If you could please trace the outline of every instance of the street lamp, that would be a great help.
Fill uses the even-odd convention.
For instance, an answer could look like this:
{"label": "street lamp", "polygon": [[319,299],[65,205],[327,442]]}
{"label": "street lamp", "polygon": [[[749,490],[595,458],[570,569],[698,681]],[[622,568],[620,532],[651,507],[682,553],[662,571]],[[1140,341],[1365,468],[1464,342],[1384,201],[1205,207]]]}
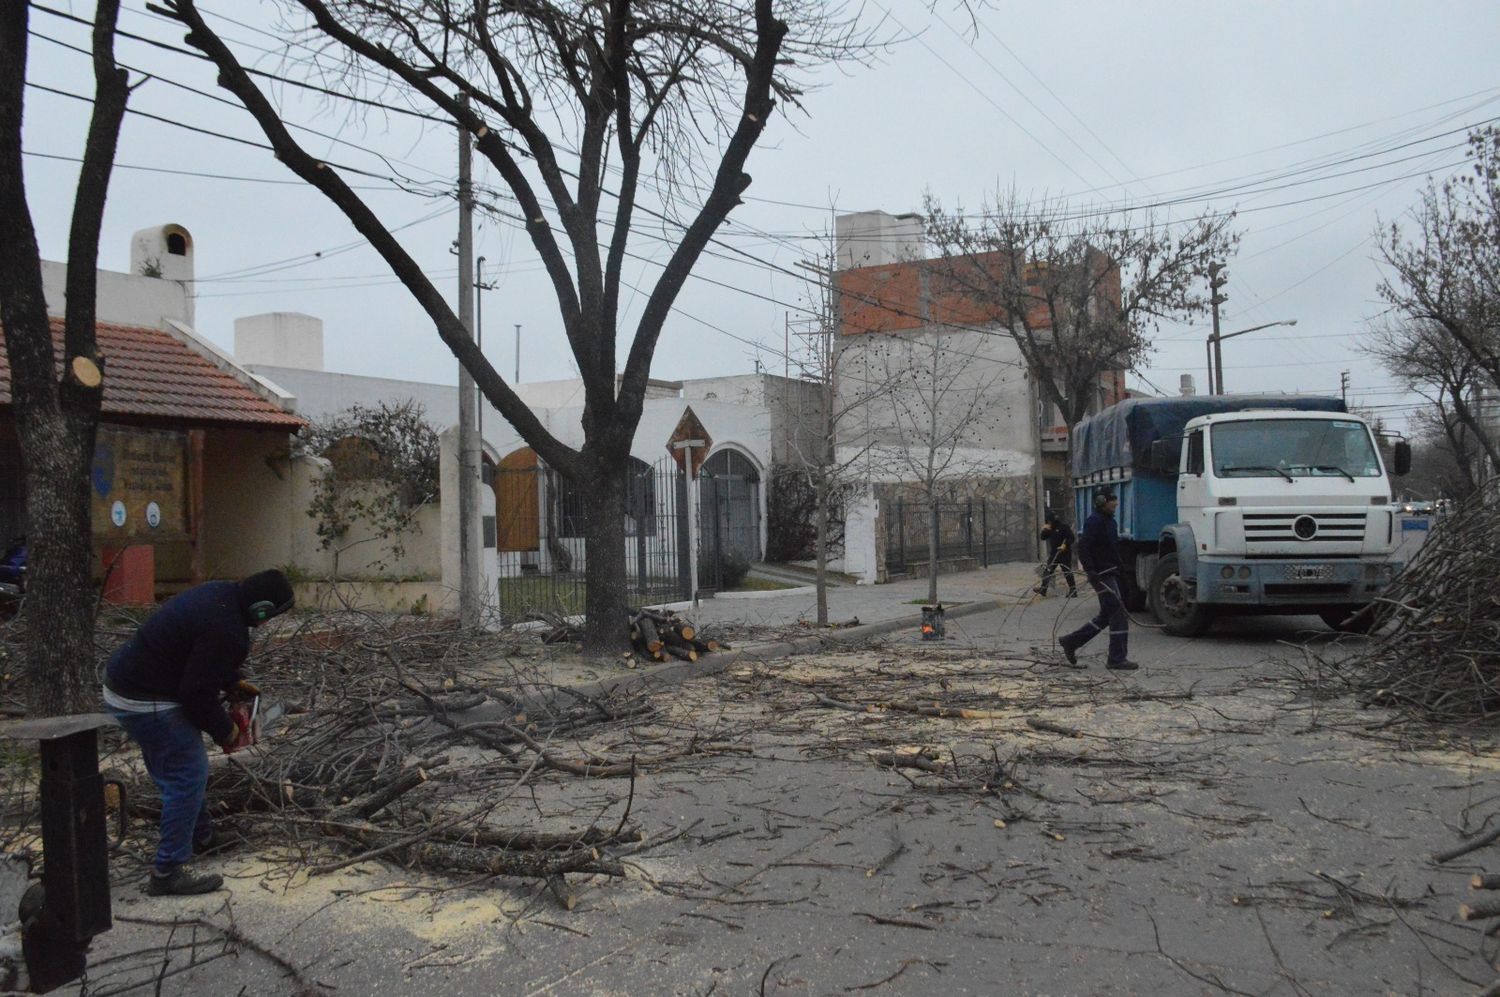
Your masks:
{"label": "street lamp", "polygon": [[1221,344],[1222,340],[1277,326],[1296,326],[1297,319],[1275,321],[1225,334],[1212,333],[1207,337],[1206,348],[1208,355],[1211,393],[1219,395],[1224,394],[1224,386]]}

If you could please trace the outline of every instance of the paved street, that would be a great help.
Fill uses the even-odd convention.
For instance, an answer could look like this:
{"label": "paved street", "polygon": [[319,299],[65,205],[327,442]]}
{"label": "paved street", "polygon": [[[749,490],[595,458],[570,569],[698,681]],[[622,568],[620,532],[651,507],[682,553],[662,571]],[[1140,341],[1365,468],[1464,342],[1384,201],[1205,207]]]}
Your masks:
{"label": "paved street", "polygon": [[[96,994],[159,961],[169,933],[184,964],[191,927],[161,927],[186,915],[228,925],[320,984],[357,994],[1320,993],[1465,993],[1490,980],[1473,931],[1452,923],[1473,864],[1431,867],[1424,857],[1484,818],[1493,758],[1458,739],[1425,744],[1338,699],[1312,697],[1297,676],[1302,620],[1244,620],[1213,640],[1181,641],[1138,630],[1132,649],[1145,668],[1125,678],[1103,672],[1100,646],[1087,672],[1057,668],[1044,650],[1052,631],[1086,615],[1086,603],[1051,599],[955,620],[941,646],[898,632],[881,644],[766,663],[748,661],[661,694],[656,733],[721,738],[722,749],[673,762],[638,779],[630,816],[648,836],[685,830],[684,836],[628,860],[627,878],[575,884],[578,906],[568,913],[536,883],[507,880],[444,881],[368,863],[310,880],[273,855],[231,855],[215,862],[233,881],[232,899],[149,900],[127,885],[117,889],[118,926],[95,947]],[[163,993],[292,993],[274,962],[246,949],[169,977]],[[618,821],[626,780],[547,779],[506,821],[598,805],[600,826]],[[643,734],[614,728],[569,749],[621,757]],[[871,751],[927,749],[933,771],[878,768]],[[956,719],[906,711],[938,705],[972,711]],[[898,707],[859,713],[825,703]],[[211,933],[197,926],[201,960]]]}

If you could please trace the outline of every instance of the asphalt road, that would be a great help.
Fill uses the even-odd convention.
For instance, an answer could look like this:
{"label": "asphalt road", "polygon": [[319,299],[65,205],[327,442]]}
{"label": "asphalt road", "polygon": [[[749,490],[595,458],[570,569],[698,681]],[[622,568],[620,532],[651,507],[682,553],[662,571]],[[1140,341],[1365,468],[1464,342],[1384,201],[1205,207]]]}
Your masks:
{"label": "asphalt road", "polygon": [[[1495,811],[1493,746],[1389,724],[1390,716],[1308,688],[1316,663],[1296,644],[1327,652],[1325,629],[1312,617],[1227,621],[1207,639],[1178,640],[1141,628],[1131,638],[1140,673],[1105,673],[1102,636],[1085,651],[1085,672],[1054,665],[1050,638],[1089,615],[1087,602],[1055,599],[955,620],[941,646],[896,633],[880,646],[743,666],[663,692],[656,738],[718,732],[733,749],[686,758],[640,777],[631,816],[648,835],[687,829],[683,837],[632,859],[627,879],[575,884],[578,906],[568,913],[537,884],[495,878],[461,885],[370,863],[331,877],[288,876],[283,855],[231,856],[216,860],[234,883],[229,899],[158,900],[123,884],[116,892],[117,927],[97,942],[90,995],[116,992],[168,964],[160,993],[287,994],[295,989],[275,962],[243,944],[226,946],[211,927],[162,924],[200,916],[286,961],[330,994],[1360,994],[1471,993],[1493,981],[1475,929],[1454,922],[1470,873],[1495,857],[1483,851],[1450,869],[1425,859]],[[624,780],[550,780],[516,804],[510,819],[596,806],[604,825],[619,817]],[[872,763],[870,750],[926,749],[943,771],[891,770]],[[856,712],[817,703],[817,694],[852,705],[963,706],[965,718],[927,716],[904,709]],[[632,751],[630,731],[594,735],[587,747],[613,757]]]}

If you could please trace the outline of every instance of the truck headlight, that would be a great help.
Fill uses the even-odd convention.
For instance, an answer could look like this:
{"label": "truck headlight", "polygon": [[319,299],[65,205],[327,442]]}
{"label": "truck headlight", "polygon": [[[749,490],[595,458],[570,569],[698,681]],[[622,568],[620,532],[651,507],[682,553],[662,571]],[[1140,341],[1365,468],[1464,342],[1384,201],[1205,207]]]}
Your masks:
{"label": "truck headlight", "polygon": [[1238,570],[1238,577],[1241,579],[1249,579],[1253,573],[1249,566],[1241,566]]}
{"label": "truck headlight", "polygon": [[1221,568],[1221,578],[1226,579],[1230,579],[1234,577],[1234,567],[1226,565]]}

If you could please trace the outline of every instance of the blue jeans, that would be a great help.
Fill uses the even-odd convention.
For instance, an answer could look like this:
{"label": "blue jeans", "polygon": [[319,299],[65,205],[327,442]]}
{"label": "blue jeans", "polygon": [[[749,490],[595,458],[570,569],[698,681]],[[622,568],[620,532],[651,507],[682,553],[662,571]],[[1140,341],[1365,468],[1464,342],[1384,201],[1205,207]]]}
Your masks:
{"label": "blue jeans", "polygon": [[1089,580],[1098,597],[1100,610],[1093,620],[1059,640],[1060,644],[1075,651],[1107,628],[1109,632],[1108,664],[1120,664],[1127,660],[1128,648],[1128,616],[1125,609],[1119,580],[1114,577],[1098,577],[1090,574]]}
{"label": "blue jeans", "polygon": [[178,707],[154,713],[132,713],[113,711],[116,719],[140,748],[148,771],[161,795],[160,841],[154,864],[157,874],[166,875],[192,858],[194,844],[208,842],[214,828],[205,806],[208,760],[202,733]]}

